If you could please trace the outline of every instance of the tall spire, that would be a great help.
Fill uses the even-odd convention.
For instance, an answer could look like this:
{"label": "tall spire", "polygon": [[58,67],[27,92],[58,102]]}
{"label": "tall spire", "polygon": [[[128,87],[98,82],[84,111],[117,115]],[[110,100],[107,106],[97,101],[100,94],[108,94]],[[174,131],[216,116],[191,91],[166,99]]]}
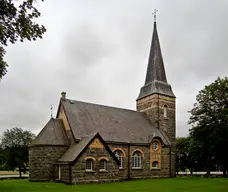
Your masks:
{"label": "tall spire", "polygon": [[[137,100],[149,95],[156,93],[169,96],[171,97],[175,97],[172,90],[171,86],[168,84],[165,71],[162,55],[158,36],[156,20],[154,21],[154,26],[150,51],[148,64],[146,77],[144,86],[141,89],[139,96]],[[156,15],[155,18],[156,19]]]}

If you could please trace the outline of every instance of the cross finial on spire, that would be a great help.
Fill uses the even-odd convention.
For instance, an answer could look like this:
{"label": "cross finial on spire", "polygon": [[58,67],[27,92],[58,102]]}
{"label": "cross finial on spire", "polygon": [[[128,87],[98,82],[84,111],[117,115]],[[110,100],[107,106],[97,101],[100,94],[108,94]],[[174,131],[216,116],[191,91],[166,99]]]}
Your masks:
{"label": "cross finial on spire", "polygon": [[159,11],[155,9],[154,8],[154,12],[151,14],[154,15],[154,22],[156,22],[156,13]]}
{"label": "cross finial on spire", "polygon": [[52,104],[50,108],[51,112],[51,118],[53,118],[53,108]]}

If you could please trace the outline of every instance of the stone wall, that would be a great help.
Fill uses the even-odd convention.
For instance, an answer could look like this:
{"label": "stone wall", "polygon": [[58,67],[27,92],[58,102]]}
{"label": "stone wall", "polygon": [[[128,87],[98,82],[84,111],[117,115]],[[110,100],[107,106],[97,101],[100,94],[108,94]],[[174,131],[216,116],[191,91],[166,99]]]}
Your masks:
{"label": "stone wall", "polygon": [[[150,147],[149,145],[144,146],[138,145],[130,146],[129,151],[130,149],[130,157],[128,154],[128,145],[120,144],[121,145],[115,144],[109,144],[109,147],[113,150],[118,149],[122,149],[124,152],[123,162],[124,162],[122,170],[119,167],[114,160],[106,150],[105,148],[95,148],[91,150],[91,148],[87,148],[75,163],[71,167],[71,174],[72,184],[85,183],[95,183],[117,181],[119,180],[134,179],[155,178],[170,177],[170,148],[166,148],[162,147],[161,150],[161,166],[159,169],[155,169],[151,168],[150,161],[151,156]],[[135,150],[140,150],[143,154],[142,162],[142,166],[140,169],[136,168],[132,168],[132,155]],[[66,183],[70,183],[69,179],[70,175],[69,165],[61,165],[61,177],[60,181]],[[99,171],[99,159],[103,157],[108,159],[107,167],[107,171],[103,172]],[[93,158],[94,160],[93,171],[86,172],[85,167],[86,158]],[[130,160],[129,163],[131,164],[128,164],[128,159]]]}
{"label": "stone wall", "polygon": [[29,175],[29,180],[32,181],[48,181],[56,178],[56,168],[54,167],[54,163],[59,159],[68,148],[69,147],[59,146],[33,146],[29,148],[29,162],[30,166]]}
{"label": "stone wall", "polygon": [[130,147],[131,155],[133,151],[139,149],[144,153],[144,156],[142,160],[142,165],[141,169],[132,168],[132,160],[131,158],[130,165],[130,178],[132,179],[136,179],[160,177],[168,177],[170,176],[169,169],[169,148],[162,148],[161,151],[161,164],[159,169],[152,169],[150,163],[151,163],[150,158],[150,150],[149,146],[132,146]]}
{"label": "stone wall", "polygon": [[[152,170],[150,162],[151,163],[150,157],[151,158],[150,146],[148,145],[143,146],[141,145],[131,145],[129,149],[130,153],[129,155],[128,152],[128,145],[126,144],[109,144],[109,146],[112,150],[113,151],[116,149],[121,149],[125,152],[125,157],[123,157],[123,169],[120,169],[119,173],[120,179],[124,180],[127,179],[141,179],[145,178],[164,177],[170,177],[170,148],[168,147],[166,148],[162,147],[161,150],[161,158],[160,163],[161,167],[158,169],[153,169]],[[132,155],[135,150],[138,150],[143,152],[142,166],[140,169],[135,168],[132,168]],[[128,169],[129,166],[129,171]]]}
{"label": "stone wall", "polygon": [[[129,148],[128,144],[109,144],[110,150],[120,149],[124,152],[123,163],[123,167],[124,168],[120,169],[116,162],[106,149],[107,148],[90,148],[88,147],[75,163],[71,167],[71,172],[69,165],[60,165],[60,181],[66,183],[70,183],[70,173],[72,183],[82,183],[103,182],[107,182],[120,180],[133,179],[138,179],[160,177],[170,177],[170,148],[161,147],[161,167],[158,169],[151,169],[151,153],[149,145],[141,146],[143,145],[131,145]],[[67,147],[53,146],[38,146],[29,148],[30,168],[30,172],[29,181],[45,181],[58,179],[59,175],[59,167],[54,164],[63,154],[67,149]],[[136,169],[132,168],[132,155],[135,150],[141,151],[143,155],[142,162],[142,166],[140,169]],[[95,159],[94,164],[94,168],[92,172],[86,172],[85,167],[86,158],[89,157]],[[107,171],[100,172],[99,167],[99,160],[104,157],[108,159],[107,167]],[[174,169],[173,171],[175,172],[175,167],[171,167]],[[130,152],[128,155],[128,150]]]}
{"label": "stone wall", "polygon": [[60,167],[60,179],[59,180],[65,183],[70,183],[70,165],[59,165]]}
{"label": "stone wall", "polygon": [[[115,150],[119,150],[122,151],[123,155],[122,169],[121,167],[119,170],[119,177],[123,180],[128,179],[128,156],[129,158],[128,153],[128,145],[126,144],[115,144],[111,143],[113,144],[108,144],[110,149],[114,152]],[[131,157],[130,158],[131,160]]]}
{"label": "stone wall", "polygon": [[[72,183],[76,184],[77,183],[88,183],[105,182],[118,181],[119,179],[119,168],[116,162],[113,158],[107,151],[105,148],[97,148],[93,149],[87,148],[84,152],[79,158],[72,166],[71,175],[72,173]],[[90,157],[94,159],[95,160],[93,166],[93,171],[87,172],[86,173],[85,166],[86,158],[87,158]],[[108,159],[107,166],[107,171],[100,171],[99,168],[99,159],[101,158],[104,157]]]}

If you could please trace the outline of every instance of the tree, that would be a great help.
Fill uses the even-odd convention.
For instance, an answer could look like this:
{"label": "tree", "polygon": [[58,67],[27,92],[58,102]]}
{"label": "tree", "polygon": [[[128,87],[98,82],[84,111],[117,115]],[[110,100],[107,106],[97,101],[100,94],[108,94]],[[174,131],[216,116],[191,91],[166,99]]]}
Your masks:
{"label": "tree", "polygon": [[197,167],[199,160],[200,155],[200,151],[199,147],[197,143],[193,138],[189,136],[190,137],[181,137],[177,138],[177,160],[177,170],[180,171],[180,170],[184,171],[187,169],[189,169],[192,175],[193,172]]}
{"label": "tree", "polygon": [[4,165],[5,161],[5,157],[3,148],[0,146],[0,166]]}
{"label": "tree", "polygon": [[0,81],[7,72],[8,63],[4,60],[4,56],[6,52],[5,49],[9,42],[14,44],[18,39],[22,42],[26,39],[30,41],[38,38],[42,38],[43,33],[46,31],[45,27],[34,22],[36,18],[40,17],[40,12],[36,9],[34,5],[37,0],[26,0],[22,1],[18,0],[1,0],[0,7]]}
{"label": "tree", "polygon": [[2,138],[1,145],[4,151],[4,155],[6,162],[7,167],[12,170],[16,169],[14,168],[19,168],[19,173],[21,178],[21,174],[22,170],[25,170],[26,164],[27,162],[28,164],[28,147],[31,142],[35,137],[35,135],[29,131],[21,129],[16,127],[9,130],[6,130],[3,134]]}
{"label": "tree", "polygon": [[222,79],[218,77],[215,81],[200,91],[196,98],[197,102],[194,104],[194,108],[190,111],[191,115],[189,122],[192,126],[192,129],[190,129],[190,133],[195,139],[199,144],[202,152],[202,156],[209,172],[214,163],[222,166],[223,170],[223,174],[225,177],[228,169],[228,148],[227,150],[228,142],[228,78],[226,77]]}

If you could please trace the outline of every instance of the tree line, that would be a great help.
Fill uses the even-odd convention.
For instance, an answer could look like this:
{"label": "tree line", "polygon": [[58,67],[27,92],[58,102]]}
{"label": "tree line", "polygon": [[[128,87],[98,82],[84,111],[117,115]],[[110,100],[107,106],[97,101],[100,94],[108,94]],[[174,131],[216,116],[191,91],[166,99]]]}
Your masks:
{"label": "tree line", "polygon": [[212,170],[213,171],[218,170],[218,168],[223,171],[223,176],[227,176],[228,166],[228,77],[222,78],[217,78],[214,82],[202,89],[196,97],[196,102],[193,108],[190,112],[191,116],[189,122],[193,126],[189,131],[189,136],[187,137],[177,138],[177,154],[176,165],[177,171],[183,171],[187,169],[192,173],[194,171],[206,171],[208,176]]}

